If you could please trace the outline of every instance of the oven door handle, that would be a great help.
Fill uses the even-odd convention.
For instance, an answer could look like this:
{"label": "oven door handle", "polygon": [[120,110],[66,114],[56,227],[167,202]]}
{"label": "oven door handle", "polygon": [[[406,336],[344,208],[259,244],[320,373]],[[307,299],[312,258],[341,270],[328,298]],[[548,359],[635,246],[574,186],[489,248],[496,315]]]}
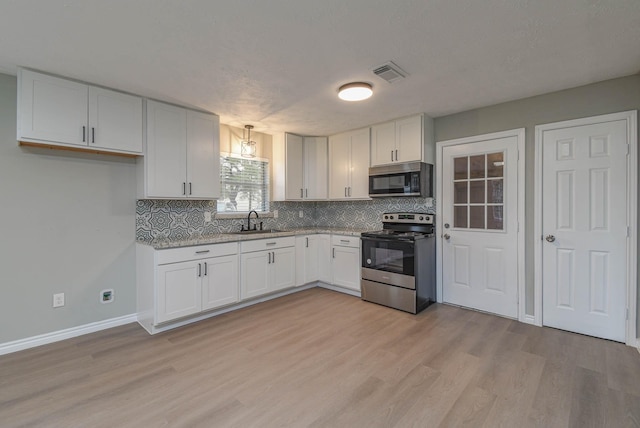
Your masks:
{"label": "oven door handle", "polygon": [[393,239],[385,238],[384,238],[362,237],[361,238],[362,241],[381,242],[386,242],[393,243],[400,242],[414,244],[414,240],[409,238],[391,238]]}

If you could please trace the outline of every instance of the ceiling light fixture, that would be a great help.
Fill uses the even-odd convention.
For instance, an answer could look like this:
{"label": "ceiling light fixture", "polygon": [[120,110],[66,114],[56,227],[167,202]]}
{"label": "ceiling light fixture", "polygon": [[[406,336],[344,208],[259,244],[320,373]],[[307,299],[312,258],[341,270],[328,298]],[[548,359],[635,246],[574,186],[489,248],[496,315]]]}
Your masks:
{"label": "ceiling light fixture", "polygon": [[248,130],[248,135],[246,139],[244,137],[244,129],[243,132],[243,139],[241,142],[241,156],[244,157],[252,158],[256,156],[256,142],[251,140],[251,130],[255,127],[252,125],[245,125],[244,128]]}
{"label": "ceiling light fixture", "polygon": [[340,99],[347,101],[359,101],[367,99],[371,97],[373,93],[371,84],[363,82],[354,82],[343,85],[339,88],[338,95]]}

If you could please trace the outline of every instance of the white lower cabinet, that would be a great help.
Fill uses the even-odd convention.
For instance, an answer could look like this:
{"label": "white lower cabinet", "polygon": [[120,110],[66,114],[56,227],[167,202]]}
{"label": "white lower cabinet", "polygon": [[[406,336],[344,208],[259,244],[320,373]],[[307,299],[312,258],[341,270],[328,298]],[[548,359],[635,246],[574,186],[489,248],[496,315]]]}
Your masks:
{"label": "white lower cabinet", "polygon": [[239,298],[239,287],[238,274],[239,272],[238,255],[232,255],[213,258],[204,260],[204,274],[202,288],[202,309],[205,310],[213,309],[233,303],[238,302]]}
{"label": "white lower cabinet", "polygon": [[333,235],[331,243],[331,260],[333,277],[332,281],[333,285],[347,288],[360,292],[360,241],[359,237],[337,235]]}
{"label": "white lower cabinet", "polygon": [[296,286],[300,286],[306,284],[318,281],[332,283],[330,251],[330,235],[326,234],[313,234],[315,235],[299,236],[296,239]]}
{"label": "white lower cabinet", "polygon": [[153,332],[155,327],[160,324],[238,302],[239,298],[238,267],[238,244],[234,242],[199,246],[157,250],[148,245],[140,244],[136,245],[137,273],[137,304],[138,320],[148,331]]}
{"label": "white lower cabinet", "polygon": [[241,298],[244,299],[256,297],[294,286],[296,285],[296,274],[295,237],[285,237],[284,238],[266,239],[242,242],[241,247]]}
{"label": "white lower cabinet", "polygon": [[202,309],[202,281],[198,271],[201,270],[201,264],[197,262],[183,262],[158,266],[157,271],[157,299],[156,322],[160,323],[190,315],[200,312]]}

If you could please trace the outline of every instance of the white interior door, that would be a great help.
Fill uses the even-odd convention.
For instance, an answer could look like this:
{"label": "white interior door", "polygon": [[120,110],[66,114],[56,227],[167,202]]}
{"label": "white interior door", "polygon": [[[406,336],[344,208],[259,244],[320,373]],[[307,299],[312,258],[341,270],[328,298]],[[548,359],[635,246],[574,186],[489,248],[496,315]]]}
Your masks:
{"label": "white interior door", "polygon": [[442,267],[442,286],[444,302],[463,306],[514,318],[518,315],[518,138],[513,136],[442,147],[442,154]]}
{"label": "white interior door", "polygon": [[627,209],[627,121],[619,120],[609,122],[547,130],[542,133],[542,231],[544,238],[542,245],[543,324],[584,334],[625,342],[626,307],[627,241],[628,232]]}

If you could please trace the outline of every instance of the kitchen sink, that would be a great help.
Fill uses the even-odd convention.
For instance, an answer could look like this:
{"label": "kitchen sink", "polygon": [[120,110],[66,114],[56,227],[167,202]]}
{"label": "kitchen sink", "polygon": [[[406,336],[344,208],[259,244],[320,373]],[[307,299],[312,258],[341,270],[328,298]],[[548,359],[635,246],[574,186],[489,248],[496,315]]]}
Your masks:
{"label": "kitchen sink", "polygon": [[282,230],[274,229],[266,229],[262,230],[248,230],[236,232],[233,233],[236,234],[241,235],[258,234],[267,234],[274,233],[283,232]]}

